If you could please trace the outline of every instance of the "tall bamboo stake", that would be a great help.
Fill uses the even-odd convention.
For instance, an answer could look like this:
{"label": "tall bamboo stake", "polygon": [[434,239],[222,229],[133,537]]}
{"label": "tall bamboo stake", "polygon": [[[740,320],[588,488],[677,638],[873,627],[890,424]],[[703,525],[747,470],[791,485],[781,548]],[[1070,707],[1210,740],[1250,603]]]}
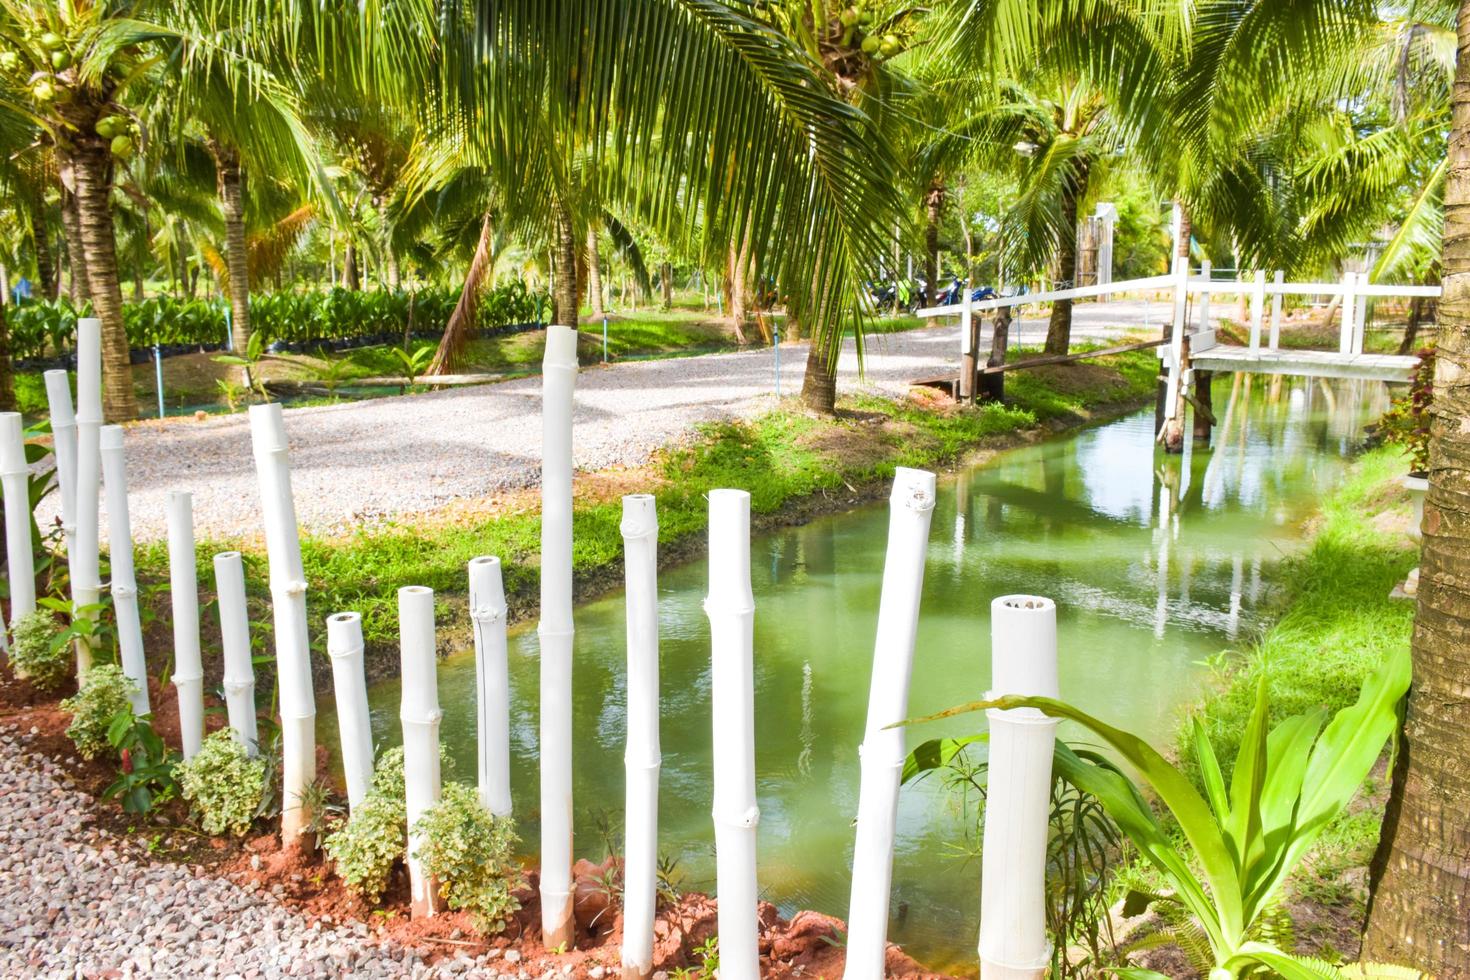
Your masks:
{"label": "tall bamboo stake", "polygon": [[142,716],[150,711],[147,666],[144,652],[133,557],[122,428],[117,425],[106,425],[100,429],[99,444],[107,507],[111,572],[111,590],[123,673],[134,682],[135,689],[130,698],[135,713]]}
{"label": "tall bamboo stake", "polygon": [[[1045,869],[1052,779],[1051,768],[1057,723],[1035,709],[988,710],[990,729],[989,767],[982,860],[981,922],[978,946],[982,980],[1041,980],[1049,964],[1045,919]],[[1058,697],[1057,668],[1056,606],[1050,599],[1021,594],[996,598],[992,604],[992,687],[987,699],[1008,695]]]}
{"label": "tall bamboo stake", "polygon": [[63,369],[54,369],[44,372],[51,423],[58,488],[61,500],[63,536],[66,553],[69,563],[75,550],[76,518],[76,486],[77,428],[68,373]]}
{"label": "tall bamboo stake", "polygon": [[908,698],[930,526],[935,499],[936,475],[922,470],[898,468],[890,497],[890,522],[879,610],[865,734],[860,748],[861,780],[852,876],[845,980],[882,980],[885,974],[886,942],[899,790],[906,749],[905,730],[893,726],[908,717]]}
{"label": "tall bamboo stake", "polygon": [[19,412],[0,412],[0,484],[3,488],[7,562],[10,594],[9,624],[13,628],[19,619],[34,612],[36,608],[34,555],[31,529],[32,517],[28,491],[29,471],[25,456],[23,420]]}
{"label": "tall bamboo stake", "polygon": [[[99,545],[99,505],[101,470],[100,429],[102,424],[100,322],[98,318],[80,318],[76,326],[77,369],[75,539],[76,551],[70,558],[73,615],[94,618],[101,591]],[[92,639],[80,636],[76,642],[77,678],[80,685],[92,662]]]}
{"label": "tall bamboo stake", "polygon": [[657,566],[658,528],[654,496],[647,494],[624,495],[621,529],[625,551],[627,672],[627,716],[625,815],[626,838],[624,870],[622,972],[623,980],[647,980],[653,973],[654,921],[656,906],[658,799],[660,768]]}
{"label": "tall bamboo stake", "polygon": [[185,759],[191,759],[200,749],[204,730],[203,675],[201,655],[197,572],[191,494],[182,490],[169,493],[167,517],[174,646],[174,670],[172,679],[177,691],[182,748]]}
{"label": "tall bamboo stake", "polygon": [[509,693],[506,618],[507,611],[500,559],[492,556],[480,556],[468,563],[470,613],[474,626],[476,677],[478,790],[481,802],[495,816],[509,816],[513,810],[510,786]]}
{"label": "tall bamboo stake", "polygon": [[283,760],[282,843],[290,847],[303,831],[309,816],[303,805],[304,792],[315,779],[315,711],[306,614],[306,591],[289,469],[289,452],[281,406],[277,402],[249,408],[254,456],[261,490],[266,535],[276,644]]}
{"label": "tall bamboo stake", "polygon": [[576,353],[577,333],[572,327],[549,326],[543,362],[543,441],[540,613],[538,632],[540,652],[541,899],[544,947],[572,946],[575,935],[572,895],[572,658],[573,640],[572,589],[572,409],[577,366]]}
{"label": "tall bamboo stake", "polygon": [[749,494],[743,490],[717,489],[709,493],[709,593],[704,606],[710,621],[712,652],[711,688],[713,725],[714,820],[716,844],[719,952],[721,975],[728,980],[755,980],[759,977],[756,862],[759,813],[755,789],[753,648],[754,601],[750,583]]}
{"label": "tall bamboo stake", "polygon": [[398,589],[401,654],[402,693],[400,718],[403,731],[406,804],[408,835],[407,865],[410,875],[412,919],[431,917],[438,909],[437,888],[416,855],[422,842],[416,828],[422,815],[440,800],[441,789],[439,743],[440,710],[437,689],[435,652],[434,593],[426,587],[409,586]]}
{"label": "tall bamboo stake", "polygon": [[330,615],[327,620],[327,649],[332,665],[335,698],[337,706],[342,761],[350,808],[357,808],[371,786],[374,767],[373,748],[364,666],[364,645],[360,614],[355,611]]}
{"label": "tall bamboo stake", "polygon": [[224,660],[223,680],[229,723],[235,738],[253,758],[258,754],[258,737],[257,716],[254,698],[254,677],[242,558],[238,550],[216,554],[213,559]]}

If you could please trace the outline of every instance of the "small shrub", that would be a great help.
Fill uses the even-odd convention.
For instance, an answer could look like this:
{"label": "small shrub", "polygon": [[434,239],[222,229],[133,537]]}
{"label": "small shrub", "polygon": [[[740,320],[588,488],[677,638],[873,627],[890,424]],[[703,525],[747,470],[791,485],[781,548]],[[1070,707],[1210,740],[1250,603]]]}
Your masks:
{"label": "small shrub", "polygon": [[480,801],[476,790],[462,783],[444,783],[441,801],[425,812],[414,828],[422,841],[416,856],[423,864],[426,873],[440,881],[440,892],[451,909],[469,911],[478,929],[488,933],[502,931],[519,905],[512,892],[520,882],[520,870],[512,855],[517,840],[512,819],[494,817]]}
{"label": "small shrub", "polygon": [[250,757],[227,728],[206,737],[195,757],[179,764],[175,770],[183,798],[190,802],[204,831],[212,835],[232,834],[241,837],[248,831],[260,806],[266,788],[266,764],[263,759]]}
{"label": "small shrub", "polygon": [[18,620],[12,630],[12,665],[17,676],[26,676],[38,690],[51,691],[60,687],[68,675],[71,661],[70,650],[61,635],[61,630],[50,610],[38,609]]}
{"label": "small shrub", "polygon": [[348,821],[326,839],[325,850],[334,863],[337,873],[349,887],[371,903],[376,902],[386,888],[395,863],[404,856],[406,848],[406,811],[403,797],[391,798],[375,791],[370,793],[352,811]]}
{"label": "small shrub", "polygon": [[1434,396],[1435,348],[1431,346],[1419,351],[1419,362],[1414,371],[1409,388],[1392,402],[1389,408],[1378,420],[1377,431],[1384,443],[1397,446],[1409,457],[1411,474],[1428,474],[1432,408]]}
{"label": "small shrub", "polygon": [[150,813],[157,805],[175,798],[180,789],[174,772],[180,758],[179,754],[169,750],[151,724],[151,715],[136,716],[130,704],[115,714],[109,723],[107,736],[109,744],[117,751],[119,762],[118,776],[103,792],[103,798],[119,798],[125,812],[142,815]]}
{"label": "small shrub", "polygon": [[[404,772],[405,760],[403,746],[396,746],[383,751],[375,764],[370,793],[396,800],[401,807],[405,805],[406,790]],[[454,764],[443,743],[440,744],[440,757],[441,779],[447,779],[453,774]]]}
{"label": "small shrub", "polygon": [[83,758],[93,759],[110,748],[109,728],[115,716],[130,710],[130,696],[137,691],[136,684],[124,675],[119,666],[109,664],[92,667],[87,673],[85,681],[76,695],[61,702],[60,708],[72,716],[72,720],[66,732]]}

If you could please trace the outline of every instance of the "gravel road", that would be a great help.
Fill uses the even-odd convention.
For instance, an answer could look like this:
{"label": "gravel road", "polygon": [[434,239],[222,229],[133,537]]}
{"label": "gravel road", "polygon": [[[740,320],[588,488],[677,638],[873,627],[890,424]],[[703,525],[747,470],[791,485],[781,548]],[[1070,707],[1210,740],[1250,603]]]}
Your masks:
{"label": "gravel road", "polygon": [[[540,377],[530,377],[501,383],[285,411],[298,520],[303,529],[317,535],[346,534],[363,523],[429,511],[448,503],[538,485],[540,444]],[[758,350],[583,367],[577,379],[574,450],[576,466],[585,471],[642,464],[658,449],[690,435],[700,423],[755,415],[773,404],[776,376],[773,350]],[[132,527],[136,541],[164,538],[167,494],[174,490],[192,490],[199,539],[254,538],[262,525],[246,414],[140,423],[127,429],[126,450]],[[902,394],[913,379],[953,370],[958,355],[955,325],[870,337],[862,377],[850,342],[840,362],[840,391],[867,389]],[[1143,325],[1141,302],[1078,306],[1073,337],[1088,340],[1119,335],[1118,322]],[[780,351],[780,382],[783,395],[800,391],[807,345],[787,343]],[[1025,344],[1040,342],[1045,321],[1026,320],[1019,330]],[[54,494],[38,508],[38,520],[51,521],[60,505]],[[1153,323],[1165,312],[1162,304],[1154,303]]]}

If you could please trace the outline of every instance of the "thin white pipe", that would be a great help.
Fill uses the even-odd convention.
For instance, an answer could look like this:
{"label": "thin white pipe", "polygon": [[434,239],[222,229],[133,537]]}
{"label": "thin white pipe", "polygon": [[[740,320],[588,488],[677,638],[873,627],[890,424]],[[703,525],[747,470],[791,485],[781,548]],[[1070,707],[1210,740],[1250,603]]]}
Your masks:
{"label": "thin white pipe", "polygon": [[373,747],[364,666],[364,646],[360,613],[346,612],[327,617],[327,650],[332,666],[335,696],[337,707],[342,760],[350,808],[355,809],[365,797],[371,785],[374,768]]}
{"label": "thin white pipe", "polygon": [[[77,320],[77,401],[76,422],[77,430],[75,513],[75,554],[69,557],[74,617],[97,606],[101,592],[99,547],[99,505],[101,470],[99,444],[102,421],[100,341],[100,319],[82,318]],[[80,637],[76,642],[77,674],[79,685],[91,666],[93,655],[92,640]],[[87,617],[95,618],[95,612],[86,612]]]}
{"label": "thin white pipe", "polygon": [[229,724],[236,739],[253,758],[258,754],[257,716],[254,698],[254,676],[242,557],[238,550],[215,554],[213,561],[224,659],[223,680]]}
{"label": "thin white pipe", "polygon": [[[1045,872],[1056,721],[1033,709],[991,710],[987,712],[990,724],[988,785],[983,840],[980,938],[978,946],[982,980],[1041,980],[1050,960],[1045,924]],[[992,601],[992,687],[986,698],[1013,695],[1057,697],[1056,606],[1050,599],[1013,594]]]}
{"label": "thin white pipe", "polygon": [[172,679],[177,691],[182,749],[185,760],[193,757],[201,746],[204,730],[203,673],[201,654],[197,572],[191,493],[182,491],[171,491],[168,499],[167,522],[174,646],[174,670]]}
{"label": "thin white pipe", "polygon": [[572,657],[574,629],[572,611],[572,413],[577,366],[575,329],[555,325],[548,327],[543,362],[543,440],[540,617],[538,628],[540,652],[541,901],[544,945],[549,948],[572,945],[575,935],[572,888]]}
{"label": "thin white pipe", "polygon": [[886,941],[899,790],[906,749],[905,730],[894,726],[908,716],[908,699],[923,580],[936,487],[935,474],[921,470],[898,467],[890,497],[890,522],[878,617],[865,735],[859,748],[861,779],[852,875],[845,980],[882,980],[885,974]]}
{"label": "thin white pipe", "polygon": [[478,792],[482,803],[495,816],[508,816],[513,812],[510,787],[509,692],[506,622],[507,612],[500,559],[492,556],[479,556],[468,563],[470,613],[474,627],[476,674]]}
{"label": "thin white pipe", "polygon": [[68,562],[75,551],[76,517],[76,486],[77,428],[68,374],[63,368],[44,371],[52,433],[58,489],[61,500],[63,535]]}
{"label": "thin white pipe", "polygon": [[743,490],[717,489],[709,493],[709,593],[704,606],[710,621],[712,654],[711,687],[713,726],[713,767],[720,974],[728,980],[759,980],[756,861],[759,814],[755,788],[753,644],[754,601],[750,581],[749,494]]}
{"label": "thin white pipe", "polygon": [[305,583],[289,468],[289,453],[282,410],[278,403],[250,406],[250,419],[253,450],[261,493],[266,535],[275,632],[283,759],[282,844],[293,845],[304,829],[308,818],[302,803],[303,794],[315,778],[315,707],[309,655]]}
{"label": "thin white pipe", "polygon": [[624,919],[621,958],[623,980],[647,980],[653,974],[654,922],[656,904],[658,801],[661,755],[659,724],[659,652],[657,574],[658,525],[654,497],[648,493],[623,496],[622,535],[624,542],[627,666],[627,734],[625,752],[625,818]]}
{"label": "thin white pipe", "polygon": [[406,805],[408,836],[407,866],[410,874],[411,916],[416,919],[433,916],[438,910],[437,886],[425,872],[417,854],[422,842],[416,826],[423,814],[441,799],[439,728],[442,715],[437,692],[434,608],[434,592],[426,587],[409,586],[398,589],[401,656],[402,694],[400,717],[403,732]]}
{"label": "thin white pipe", "polygon": [[25,457],[23,419],[19,412],[0,412],[0,484],[3,488],[7,559],[10,593],[9,625],[13,628],[19,619],[36,610],[34,558],[28,485],[29,469]]}
{"label": "thin white pipe", "polygon": [[130,698],[135,713],[141,715],[149,713],[148,678],[138,603],[129,512],[122,426],[106,425],[100,429],[99,443],[107,507],[112,596],[123,673],[134,682],[135,689]]}

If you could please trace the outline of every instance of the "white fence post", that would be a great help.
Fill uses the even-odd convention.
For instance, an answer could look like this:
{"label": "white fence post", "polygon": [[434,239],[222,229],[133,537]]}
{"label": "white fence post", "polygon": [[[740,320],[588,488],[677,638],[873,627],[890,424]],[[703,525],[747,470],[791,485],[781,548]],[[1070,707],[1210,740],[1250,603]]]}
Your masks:
{"label": "white fence post", "polygon": [[416,827],[424,813],[441,799],[439,729],[442,716],[438,699],[433,590],[420,586],[407,586],[398,589],[402,692],[400,718],[403,733],[407,836],[407,865],[410,877],[411,918],[416,919],[431,917],[440,909],[436,884],[425,872],[417,853],[422,842]]}
{"label": "white fence post", "polygon": [[658,528],[654,496],[647,494],[624,495],[621,528],[625,551],[627,674],[627,728],[625,758],[626,785],[625,802],[624,936],[621,957],[623,980],[647,980],[653,973],[657,872],[658,793],[661,763],[657,575],[657,548]]}
{"label": "white fence post", "polygon": [[[1366,314],[1369,301],[1369,297],[1360,291],[1355,306],[1353,326],[1353,334],[1352,353],[1359,354],[1364,351]],[[1359,272],[1357,278],[1357,283],[1360,287],[1368,285],[1368,272]]]}
{"label": "white fence post", "polygon": [[281,404],[270,403],[249,408],[253,452],[260,486],[265,527],[274,623],[280,707],[283,766],[282,804],[282,843],[291,846],[303,832],[308,816],[303,805],[303,795],[316,776],[315,741],[315,706],[309,654],[305,582],[289,467],[289,452]]}
{"label": "white fence post", "polygon": [[537,628],[540,650],[541,896],[543,940],[546,949],[572,945],[575,937],[572,888],[573,789],[572,778],[572,660],[574,628],[572,609],[572,411],[577,368],[577,332],[568,326],[548,326],[543,363],[543,436],[540,619]]}
{"label": "white fence post", "polygon": [[1173,420],[1177,413],[1178,396],[1181,379],[1184,334],[1186,327],[1188,292],[1188,259],[1179,255],[1175,258],[1174,309],[1172,330],[1169,350],[1168,379],[1166,389],[1165,420]]}
{"label": "white fence post", "polygon": [[256,710],[254,700],[254,679],[242,557],[238,550],[215,554],[213,561],[224,659],[223,680],[229,724],[236,739],[252,757],[258,755],[258,734]]}
{"label": "white fence post", "polygon": [[169,493],[167,517],[171,602],[173,619],[174,659],[173,682],[177,692],[183,757],[190,760],[200,749],[204,732],[203,675],[201,653],[197,569],[191,492],[173,491]]}
{"label": "white fence post", "polygon": [[365,797],[371,785],[374,768],[373,746],[364,667],[364,645],[360,614],[356,612],[336,613],[327,618],[327,651],[332,666],[334,695],[337,706],[341,757],[348,793],[349,807],[354,810]]}
{"label": "white fence post", "polygon": [[757,900],[757,830],[759,814],[755,785],[753,646],[754,601],[750,583],[749,494],[743,490],[719,489],[709,492],[709,593],[704,606],[710,620],[712,653],[711,688],[713,731],[714,821],[716,844],[719,956],[721,975],[728,980],[759,980]]}
{"label": "white fence post", "polygon": [[508,660],[506,626],[507,607],[504,594],[501,564],[498,557],[481,556],[470,560],[468,566],[470,613],[474,627],[476,678],[478,791],[482,804],[495,816],[509,816],[512,812],[510,777]]}
{"label": "white fence post", "polygon": [[63,368],[44,371],[52,429],[56,471],[61,502],[63,531],[66,554],[70,563],[75,552],[77,428],[68,374]]}
{"label": "white fence post", "polygon": [[1344,275],[1340,317],[1339,352],[1344,354],[1351,353],[1356,320],[1356,273],[1347,271]]}
{"label": "white fence post", "polygon": [[[77,379],[76,422],[77,426],[75,554],[69,556],[74,616],[81,610],[96,606],[100,597],[100,528],[99,505],[101,471],[100,430],[102,423],[100,345],[100,320],[95,318],[79,318],[76,327]],[[80,685],[92,661],[92,640],[79,638],[76,644],[77,680]]]}
{"label": "white fence post", "polygon": [[1255,270],[1250,302],[1250,323],[1249,346],[1252,351],[1259,350],[1264,316],[1265,282],[1265,275],[1264,270]]}
{"label": "white fence post", "polygon": [[0,480],[3,484],[7,563],[10,592],[9,624],[13,628],[18,621],[36,610],[34,555],[31,530],[32,516],[28,492],[29,470],[25,457],[23,419],[19,412],[0,413]]}
{"label": "white fence post", "polygon": [[933,472],[898,467],[890,498],[890,522],[879,610],[864,740],[859,749],[861,777],[852,873],[845,980],[882,980],[885,974],[886,947],[899,788],[906,750],[905,730],[892,727],[906,718],[914,649],[936,483]]}
{"label": "white fence post", "polygon": [[1270,325],[1269,344],[1270,349],[1275,350],[1279,348],[1280,331],[1283,303],[1283,294],[1280,289],[1284,282],[1284,270],[1275,270],[1273,279],[1276,289],[1272,301]]}
{"label": "white fence post", "polygon": [[[1046,973],[1050,957],[1045,925],[1045,873],[1056,722],[1035,709],[988,710],[990,726],[989,769],[983,840],[980,938],[978,947],[982,980],[1039,980]],[[1010,695],[1058,697],[1057,668],[1056,607],[1050,599],[1015,594],[992,601],[992,688],[986,698]]]}
{"label": "white fence post", "polygon": [[111,586],[122,670],[137,688],[130,697],[134,712],[140,716],[149,713],[148,671],[144,652],[133,557],[122,427],[108,424],[100,429],[99,441],[108,516]]}

